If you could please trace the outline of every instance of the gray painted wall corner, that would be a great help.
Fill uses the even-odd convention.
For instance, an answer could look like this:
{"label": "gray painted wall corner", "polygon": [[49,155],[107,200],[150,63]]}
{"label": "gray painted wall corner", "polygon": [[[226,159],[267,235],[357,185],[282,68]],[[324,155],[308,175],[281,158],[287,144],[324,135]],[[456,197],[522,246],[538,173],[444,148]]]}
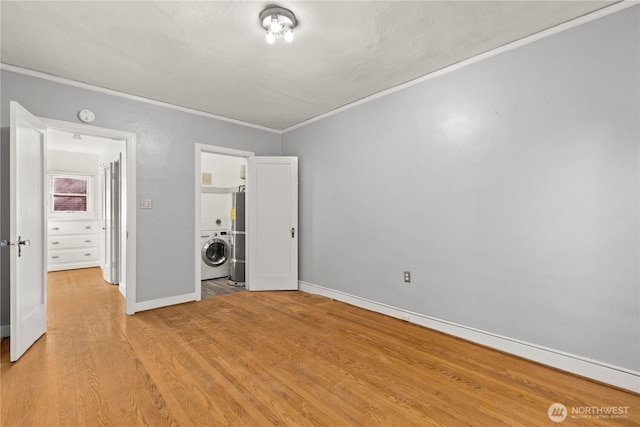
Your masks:
{"label": "gray painted wall corner", "polygon": [[[283,134],[283,154],[300,157],[300,280],[351,295],[627,369],[640,372],[639,171],[640,61],[639,5],[496,56]],[[402,283],[404,270],[412,271],[412,284]]]}

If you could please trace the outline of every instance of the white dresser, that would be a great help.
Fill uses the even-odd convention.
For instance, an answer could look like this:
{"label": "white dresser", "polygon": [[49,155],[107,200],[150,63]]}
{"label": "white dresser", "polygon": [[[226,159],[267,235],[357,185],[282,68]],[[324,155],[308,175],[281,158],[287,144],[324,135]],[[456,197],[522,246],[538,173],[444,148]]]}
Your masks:
{"label": "white dresser", "polygon": [[99,266],[99,220],[48,220],[48,271],[54,271]]}

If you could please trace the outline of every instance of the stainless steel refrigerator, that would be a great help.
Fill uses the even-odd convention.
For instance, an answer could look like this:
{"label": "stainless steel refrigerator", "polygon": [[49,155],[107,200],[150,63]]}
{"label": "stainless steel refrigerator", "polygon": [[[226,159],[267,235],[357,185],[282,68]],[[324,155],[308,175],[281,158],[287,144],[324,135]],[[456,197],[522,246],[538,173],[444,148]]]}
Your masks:
{"label": "stainless steel refrigerator", "polygon": [[232,192],[231,229],[231,239],[230,244],[231,248],[230,271],[229,280],[239,284],[245,282],[245,196],[245,192]]}

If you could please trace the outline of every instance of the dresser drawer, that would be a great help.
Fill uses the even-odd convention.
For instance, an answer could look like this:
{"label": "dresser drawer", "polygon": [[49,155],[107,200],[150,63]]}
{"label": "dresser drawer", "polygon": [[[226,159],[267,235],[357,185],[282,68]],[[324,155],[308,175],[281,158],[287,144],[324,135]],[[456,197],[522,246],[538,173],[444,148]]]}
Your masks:
{"label": "dresser drawer", "polygon": [[97,248],[90,248],[92,249],[80,250],[73,250],[57,251],[49,253],[48,260],[49,265],[55,264],[70,263],[78,263],[85,262],[98,261],[99,255]]}
{"label": "dresser drawer", "polygon": [[76,220],[72,221],[48,221],[48,234],[51,236],[71,234],[94,234],[98,232],[98,221],[92,220]]}
{"label": "dresser drawer", "polygon": [[98,246],[98,235],[76,235],[74,236],[54,236],[48,238],[48,246],[49,250],[67,249],[78,248],[85,248],[94,247]]}

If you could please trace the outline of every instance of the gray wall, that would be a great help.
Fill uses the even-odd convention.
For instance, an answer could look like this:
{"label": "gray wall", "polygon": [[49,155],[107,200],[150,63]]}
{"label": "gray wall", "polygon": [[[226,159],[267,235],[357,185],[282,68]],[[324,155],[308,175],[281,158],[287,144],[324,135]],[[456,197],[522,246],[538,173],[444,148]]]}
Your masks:
{"label": "gray wall", "polygon": [[[640,372],[639,243],[639,7],[635,7],[460,69],[284,134],[282,153],[300,157],[300,280],[464,325],[619,366]],[[404,269],[412,272],[412,284],[402,284]]]}
{"label": "gray wall", "polygon": [[[137,134],[137,197],[153,199],[153,210],[137,212],[137,301],[140,302],[194,292],[195,275],[194,242],[194,143],[201,143],[252,151],[259,155],[280,155],[280,135],[145,103],[34,78],[2,70],[1,75],[1,116],[0,171],[1,239],[8,239],[9,233],[8,201],[9,143],[9,101],[15,100],[37,116],[78,123],[77,112],[86,107],[96,112],[95,126],[133,132]],[[0,324],[9,325],[9,286],[8,251],[1,251],[1,309]]]}

